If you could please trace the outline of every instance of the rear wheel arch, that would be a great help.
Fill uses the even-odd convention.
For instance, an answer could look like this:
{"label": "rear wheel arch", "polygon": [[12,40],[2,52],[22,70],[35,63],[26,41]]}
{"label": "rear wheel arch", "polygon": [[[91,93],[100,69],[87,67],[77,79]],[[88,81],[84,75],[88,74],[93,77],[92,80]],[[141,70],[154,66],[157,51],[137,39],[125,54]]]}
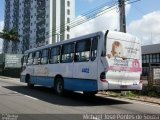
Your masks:
{"label": "rear wheel arch", "polygon": [[54,86],[57,81],[59,77],[60,78],[64,81],[63,77],[61,77],[63,76],[59,74],[55,76],[54,81]]}
{"label": "rear wheel arch", "polygon": [[28,87],[33,88],[34,86],[35,85],[31,83],[31,78],[30,74],[26,74],[25,81],[26,82]]}
{"label": "rear wheel arch", "polygon": [[30,77],[31,78],[30,74],[26,74],[25,79],[26,84],[28,82],[29,82]]}
{"label": "rear wheel arch", "polygon": [[56,94],[61,95],[64,93],[64,80],[62,76],[60,75],[56,75],[55,79],[54,80],[54,89],[56,93]]}

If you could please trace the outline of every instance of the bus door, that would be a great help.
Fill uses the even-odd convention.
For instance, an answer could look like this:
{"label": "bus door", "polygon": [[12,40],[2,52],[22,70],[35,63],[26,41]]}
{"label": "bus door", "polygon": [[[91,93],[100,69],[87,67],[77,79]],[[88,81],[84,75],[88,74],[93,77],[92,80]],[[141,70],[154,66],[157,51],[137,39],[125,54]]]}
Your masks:
{"label": "bus door", "polygon": [[57,69],[60,69],[60,74],[64,75],[63,76],[63,77],[68,78],[72,78],[73,76],[73,66],[74,62],[73,64],[74,58],[74,47],[75,43],[73,42],[71,43],[69,43],[62,45],[61,59],[61,63]]}
{"label": "bus door", "polygon": [[73,76],[74,78],[78,78],[79,80],[83,79],[83,81],[86,80],[86,81],[89,80],[97,80],[97,71],[98,73],[97,64],[98,66],[97,60],[97,56],[98,52],[97,51],[98,45],[98,41],[99,37],[97,35],[96,37],[90,38],[85,39],[77,42],[76,44],[75,51],[75,60],[74,65]]}

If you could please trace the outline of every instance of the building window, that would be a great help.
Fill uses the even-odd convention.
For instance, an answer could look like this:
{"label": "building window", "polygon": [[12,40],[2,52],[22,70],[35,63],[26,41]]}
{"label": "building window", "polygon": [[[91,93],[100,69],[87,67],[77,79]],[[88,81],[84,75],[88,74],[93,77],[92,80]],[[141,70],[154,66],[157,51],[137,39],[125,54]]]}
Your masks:
{"label": "building window", "polygon": [[70,39],[70,35],[68,33],[67,35],[67,39]]}
{"label": "building window", "polygon": [[67,1],[67,6],[70,7],[70,1]]}
{"label": "building window", "polygon": [[49,32],[46,32],[46,35],[49,35]]}
{"label": "building window", "polygon": [[50,24],[46,23],[46,27],[50,26],[48,25]]}
{"label": "building window", "polygon": [[152,55],[152,54],[149,55],[150,61],[151,64],[153,62]]}
{"label": "building window", "polygon": [[160,55],[158,53],[157,55],[157,61],[159,64],[160,60]]}
{"label": "building window", "polygon": [[[67,30],[69,33],[70,30],[70,26],[67,26]],[[67,39],[69,39],[68,37]]]}
{"label": "building window", "polygon": [[142,55],[142,62],[145,63],[146,63],[146,55]]}
{"label": "building window", "polygon": [[146,55],[146,63],[149,63],[149,55]]}
{"label": "building window", "polygon": [[70,11],[71,10],[67,9],[67,15],[70,15]]}
{"label": "building window", "polygon": [[158,62],[156,60],[156,54],[154,54],[152,55],[153,59],[153,63],[154,63]]}
{"label": "building window", "polygon": [[46,40],[46,45],[49,44],[48,40],[47,42]]}
{"label": "building window", "polygon": [[67,18],[67,23],[70,23],[70,18]]}

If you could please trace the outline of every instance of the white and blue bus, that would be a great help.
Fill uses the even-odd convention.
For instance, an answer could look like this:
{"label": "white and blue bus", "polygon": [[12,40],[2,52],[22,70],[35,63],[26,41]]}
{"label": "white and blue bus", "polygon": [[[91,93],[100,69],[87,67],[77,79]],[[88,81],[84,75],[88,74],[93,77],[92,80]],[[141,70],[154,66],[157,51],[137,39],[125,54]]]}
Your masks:
{"label": "white and blue bus", "polygon": [[33,87],[35,85],[40,85],[48,87],[53,87],[57,94],[62,94],[65,90],[76,91],[82,91],[86,94],[95,94],[99,91],[120,90],[142,90],[142,81],[140,80],[140,76],[142,71],[141,60],[141,46],[140,41],[136,37],[126,33],[112,31],[106,30],[108,31],[102,31],[87,35],[79,37],[53,44],[37,48],[32,49],[25,52],[23,64],[23,70],[21,74],[20,82],[25,82],[29,87]]}

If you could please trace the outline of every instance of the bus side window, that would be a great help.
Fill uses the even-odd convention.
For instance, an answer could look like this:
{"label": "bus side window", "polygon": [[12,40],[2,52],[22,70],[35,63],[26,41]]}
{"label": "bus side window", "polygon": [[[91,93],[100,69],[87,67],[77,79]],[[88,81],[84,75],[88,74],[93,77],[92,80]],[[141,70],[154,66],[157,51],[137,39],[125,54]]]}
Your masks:
{"label": "bus side window", "polygon": [[51,48],[50,61],[51,64],[55,64],[60,62],[60,46],[56,46],[56,47]]}
{"label": "bus side window", "polygon": [[41,60],[41,64],[48,64],[49,53],[49,49],[45,49],[43,50],[42,51]]}
{"label": "bus side window", "polygon": [[74,56],[74,43],[68,43],[70,44],[66,44],[62,46],[62,53],[61,62],[64,63],[68,63],[73,62]]}
{"label": "bus side window", "polygon": [[33,64],[37,65],[40,64],[40,58],[41,58],[40,54],[41,56],[40,51],[37,51],[36,53],[35,51],[34,60]]}
{"label": "bus side window", "polygon": [[94,61],[95,60],[97,56],[97,52],[98,42],[98,36],[97,36],[93,38],[92,41],[91,55],[91,61]]}
{"label": "bus side window", "polygon": [[27,64],[29,65],[33,64],[33,53],[29,53],[28,56]]}
{"label": "bus side window", "polygon": [[22,61],[22,65],[24,68],[27,64],[27,55],[24,55]]}
{"label": "bus side window", "polygon": [[90,55],[90,50],[91,42],[90,38],[87,38],[87,39],[80,41],[76,43],[75,58],[75,62],[84,62],[89,61]]}

